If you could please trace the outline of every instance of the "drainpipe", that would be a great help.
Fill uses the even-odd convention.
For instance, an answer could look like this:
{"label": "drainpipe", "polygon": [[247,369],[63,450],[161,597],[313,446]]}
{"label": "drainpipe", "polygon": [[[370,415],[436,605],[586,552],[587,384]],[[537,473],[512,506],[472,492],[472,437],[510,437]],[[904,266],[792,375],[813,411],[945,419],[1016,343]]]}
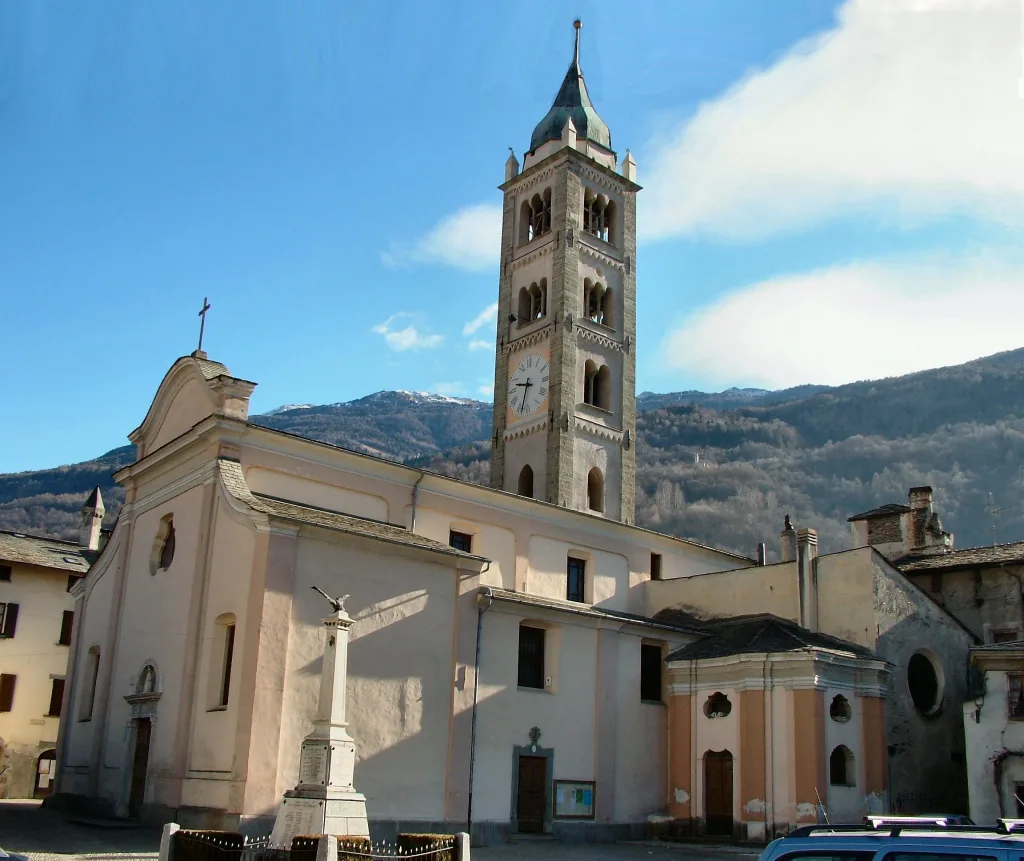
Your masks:
{"label": "drainpipe", "polygon": [[478,692],[479,688],[482,621],[483,615],[491,606],[493,599],[493,594],[490,587],[486,587],[480,594],[477,601],[478,615],[476,635],[474,685],[471,725],[471,743],[469,767],[469,779],[467,813],[467,832],[472,838],[472,827],[473,817],[472,813],[475,764],[475,749],[477,718]]}
{"label": "drainpipe", "polygon": [[425,476],[425,471],[421,470],[419,472],[419,476],[414,483],[412,491],[411,514],[411,523],[410,532],[415,532],[416,526],[416,520],[417,502],[419,489],[419,485]]}

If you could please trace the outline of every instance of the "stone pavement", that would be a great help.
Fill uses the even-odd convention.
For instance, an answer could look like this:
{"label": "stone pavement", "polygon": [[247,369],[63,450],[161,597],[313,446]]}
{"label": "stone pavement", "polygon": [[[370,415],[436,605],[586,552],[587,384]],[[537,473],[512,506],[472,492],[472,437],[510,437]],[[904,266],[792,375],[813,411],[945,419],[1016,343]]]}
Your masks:
{"label": "stone pavement", "polygon": [[[0,847],[9,852],[27,855],[33,861],[127,861],[131,859],[156,859],[159,847],[160,830],[151,827],[133,826],[122,823],[96,822],[41,808],[36,801],[0,800]],[[683,861],[755,861],[759,853],[757,849],[703,844],[567,844],[544,840],[524,840],[502,846],[473,849],[473,861],[515,861],[521,859],[544,861]]]}

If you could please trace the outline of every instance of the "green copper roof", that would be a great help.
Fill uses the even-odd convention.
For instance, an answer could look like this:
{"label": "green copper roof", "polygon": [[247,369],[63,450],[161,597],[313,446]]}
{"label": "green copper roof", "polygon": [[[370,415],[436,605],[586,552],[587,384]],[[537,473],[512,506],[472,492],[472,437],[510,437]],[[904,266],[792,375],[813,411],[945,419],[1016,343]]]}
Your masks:
{"label": "green copper roof", "polygon": [[609,129],[598,115],[590,100],[579,63],[579,27],[577,27],[575,56],[567,72],[552,106],[542,121],[537,125],[532,134],[530,150],[534,151],[546,142],[560,139],[567,120],[571,117],[579,139],[588,139],[610,150],[611,144]]}

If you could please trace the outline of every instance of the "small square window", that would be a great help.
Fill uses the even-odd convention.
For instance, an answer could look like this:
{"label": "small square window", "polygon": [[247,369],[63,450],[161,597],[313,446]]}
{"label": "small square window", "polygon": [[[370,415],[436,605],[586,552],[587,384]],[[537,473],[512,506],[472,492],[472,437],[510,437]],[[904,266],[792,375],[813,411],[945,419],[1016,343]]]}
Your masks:
{"label": "small square window", "polygon": [[12,566],[8,565],[0,565],[0,582],[10,582],[12,578]]}
{"label": "small square window", "polygon": [[449,543],[452,548],[467,553],[472,553],[472,535],[454,530],[450,530]]}
{"label": "small square window", "polygon": [[1020,639],[1017,629],[995,629],[991,631],[991,642],[996,644],[1014,642]]}
{"label": "small square window", "polygon": [[585,600],[585,586],[586,560],[576,558],[572,557],[568,557],[567,564],[567,601],[583,603]]}

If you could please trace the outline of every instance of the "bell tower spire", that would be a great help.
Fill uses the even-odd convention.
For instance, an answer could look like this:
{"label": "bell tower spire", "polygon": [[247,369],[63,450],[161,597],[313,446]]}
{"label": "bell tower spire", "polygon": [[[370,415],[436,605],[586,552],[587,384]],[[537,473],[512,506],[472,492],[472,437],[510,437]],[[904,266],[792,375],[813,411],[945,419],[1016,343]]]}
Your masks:
{"label": "bell tower spire", "polygon": [[591,102],[579,61],[582,22],[575,20],[573,58],[550,109],[534,130],[521,173],[513,155],[505,164],[504,196],[495,385],[492,486],[630,524],[634,519],[635,449],[635,197],[640,188],[635,182],[635,163],[627,153],[619,170],[609,130]]}

